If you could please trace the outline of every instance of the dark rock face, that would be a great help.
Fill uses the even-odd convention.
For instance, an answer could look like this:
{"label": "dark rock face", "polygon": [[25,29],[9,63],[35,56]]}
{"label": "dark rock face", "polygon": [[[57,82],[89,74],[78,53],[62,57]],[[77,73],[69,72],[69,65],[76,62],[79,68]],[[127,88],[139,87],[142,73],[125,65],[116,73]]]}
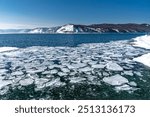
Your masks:
{"label": "dark rock face", "polygon": [[134,24],[128,23],[130,24],[98,24],[90,25],[90,27],[98,29],[96,28],[100,28],[102,31],[103,32],[124,32],[122,33],[129,32],[150,32],[150,25],[148,24]]}

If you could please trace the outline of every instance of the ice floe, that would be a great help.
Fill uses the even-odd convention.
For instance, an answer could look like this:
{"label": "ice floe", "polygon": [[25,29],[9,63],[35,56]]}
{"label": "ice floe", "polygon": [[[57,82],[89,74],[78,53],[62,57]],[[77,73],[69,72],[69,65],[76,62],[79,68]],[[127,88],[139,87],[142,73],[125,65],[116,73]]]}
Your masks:
{"label": "ice floe", "polygon": [[134,76],[133,71],[124,71],[123,75],[124,73],[124,75],[133,76],[133,74]]}
{"label": "ice floe", "polygon": [[28,79],[24,79],[20,80],[19,84],[20,82],[20,85],[25,86],[33,84],[34,80],[30,78],[26,78]]}
{"label": "ice floe", "polygon": [[132,81],[128,84],[135,87],[138,85],[133,81]]}
{"label": "ice floe", "polygon": [[135,69],[138,65],[137,62],[141,62],[149,67],[150,63],[146,60],[150,60],[150,54],[146,54],[150,51],[141,48],[137,48],[131,45],[129,41],[125,40],[126,41],[119,41],[104,43],[97,43],[83,44],[76,47],[41,47],[39,46],[35,47],[21,48],[17,48],[13,50],[0,52],[0,85],[1,91],[0,96],[8,91],[9,87],[17,88],[19,86],[27,87],[30,85],[35,84],[34,91],[41,91],[47,88],[53,89],[51,88],[59,87],[71,84],[79,84],[83,83],[84,84],[103,85],[103,81],[104,82],[110,85],[114,86],[116,91],[122,90],[126,91],[137,87],[136,82],[132,82],[130,78],[134,76],[143,77],[142,71]]}
{"label": "ice floe", "polygon": [[125,84],[121,86],[116,86],[115,89],[117,91],[128,91],[137,90],[135,88],[128,86],[130,85]]}
{"label": "ice floe", "polygon": [[121,66],[114,62],[109,62],[106,64],[106,68],[109,70],[114,71],[123,71],[123,68]]}
{"label": "ice floe", "polygon": [[127,78],[126,80],[126,78],[121,76],[121,75],[118,74],[110,77],[107,77],[103,78],[103,80],[104,82],[114,86],[118,85],[122,85],[129,82]]}

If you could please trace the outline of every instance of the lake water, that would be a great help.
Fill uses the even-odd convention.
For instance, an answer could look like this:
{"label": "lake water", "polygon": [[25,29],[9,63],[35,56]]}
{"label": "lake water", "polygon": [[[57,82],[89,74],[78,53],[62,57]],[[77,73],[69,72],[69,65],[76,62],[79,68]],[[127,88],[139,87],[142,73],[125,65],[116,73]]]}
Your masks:
{"label": "lake water", "polygon": [[0,52],[0,99],[22,99],[26,100],[35,99],[59,99],[71,99],[75,100],[80,99],[84,100],[85,99],[115,99],[150,99],[150,69],[143,65],[134,61],[132,59],[144,54],[149,53],[149,50],[134,47],[130,42],[134,40],[131,39],[144,34],[86,34],[82,35],[78,34],[77,35],[53,34],[2,34],[0,37],[0,47],[17,47],[17,49],[4,52]]}
{"label": "lake water", "polygon": [[70,34],[35,34],[1,34],[0,37],[0,47],[6,46],[9,47],[22,47],[20,48],[35,46],[76,46],[83,43],[99,43],[113,41],[119,40],[123,40],[130,39],[141,35],[143,34],[74,34],[76,35]]}

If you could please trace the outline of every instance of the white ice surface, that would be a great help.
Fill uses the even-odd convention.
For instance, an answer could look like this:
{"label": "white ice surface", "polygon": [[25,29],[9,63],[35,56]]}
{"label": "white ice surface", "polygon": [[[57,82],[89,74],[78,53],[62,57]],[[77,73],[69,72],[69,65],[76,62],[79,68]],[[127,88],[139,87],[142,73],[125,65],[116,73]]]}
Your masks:
{"label": "white ice surface", "polygon": [[[150,35],[143,35],[145,36],[140,36],[134,39],[135,42],[133,42],[134,45],[132,46],[139,47],[147,49],[150,49]],[[139,62],[149,67],[150,67],[150,53],[143,55],[139,57],[133,59],[134,61]]]}
{"label": "white ice surface", "polygon": [[121,85],[122,85],[129,82],[126,78],[121,76],[121,75],[118,74],[110,77],[107,77],[103,78],[103,80],[104,82],[114,86]]}
{"label": "white ice surface", "polygon": [[74,25],[67,25],[63,26],[56,31],[57,33],[61,33],[72,32],[74,31]]}
{"label": "white ice surface", "polygon": [[18,49],[19,48],[13,47],[0,47],[0,52],[3,52],[10,51]]}
{"label": "white ice surface", "polygon": [[145,36],[141,36],[134,38],[133,46],[138,47],[145,48],[146,49],[150,49],[150,35],[143,35]]}
{"label": "white ice surface", "polygon": [[108,70],[117,71],[123,71],[123,68],[121,66],[114,62],[108,62],[106,66],[106,67]]}
{"label": "white ice surface", "polygon": [[139,57],[132,59],[135,61],[143,64],[149,67],[150,67],[150,53],[143,55]]}
{"label": "white ice surface", "polygon": [[[109,84],[118,86],[128,84],[128,80],[120,75],[129,75],[131,76],[136,74],[134,73],[142,73],[142,71],[135,71],[134,66],[135,68],[136,62],[131,59],[134,58],[138,55],[143,55],[140,53],[145,53],[147,50],[139,48],[135,48],[131,45],[130,45],[128,41],[116,41],[112,42],[104,43],[83,44],[76,47],[40,47],[42,46],[33,47],[21,48],[14,51],[5,51],[0,53],[0,68],[1,88],[4,86],[10,87],[10,86],[14,88],[18,86],[27,86],[31,84],[35,83],[36,87],[34,88],[37,90],[41,90],[47,87],[61,86],[65,84],[59,80],[63,77],[66,80],[70,81],[70,83],[84,83],[97,84],[101,85],[102,80]],[[8,84],[2,79],[8,79],[13,81],[13,83],[9,82]],[[55,61],[59,61],[59,63],[55,63]]]}

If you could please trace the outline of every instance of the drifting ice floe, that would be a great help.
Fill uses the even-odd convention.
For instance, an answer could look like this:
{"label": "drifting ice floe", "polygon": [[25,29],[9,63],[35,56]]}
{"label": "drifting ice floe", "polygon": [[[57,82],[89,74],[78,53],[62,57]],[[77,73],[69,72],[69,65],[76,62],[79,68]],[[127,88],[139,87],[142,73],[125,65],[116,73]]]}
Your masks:
{"label": "drifting ice floe", "polygon": [[105,82],[109,84],[114,86],[121,85],[122,85],[129,82],[126,78],[121,76],[122,75],[117,74],[117,75],[109,77],[106,77],[102,80]]}
{"label": "drifting ice floe", "polygon": [[108,70],[117,71],[123,71],[123,68],[121,66],[114,62],[108,62],[106,66],[106,67]]}
{"label": "drifting ice floe", "polygon": [[[103,83],[108,84],[114,86],[116,91],[121,90],[125,91],[129,91],[138,86],[137,84],[127,78],[139,74],[141,78],[143,73],[135,69],[137,65],[135,61],[141,62],[150,66],[149,62],[144,63],[150,56],[147,50],[139,48],[135,48],[131,45],[130,45],[129,41],[114,41],[116,42],[103,43],[83,44],[76,47],[30,47],[22,49],[12,49],[8,51],[2,52],[0,54],[0,95],[5,95],[10,87],[14,89],[19,86],[24,87],[31,85],[35,85],[34,90],[37,91],[42,91],[47,88],[50,89],[58,87],[76,84],[91,84],[99,86]],[[132,59],[138,56],[143,56],[139,59],[133,59],[136,61]],[[142,55],[146,53],[148,55]]]}

